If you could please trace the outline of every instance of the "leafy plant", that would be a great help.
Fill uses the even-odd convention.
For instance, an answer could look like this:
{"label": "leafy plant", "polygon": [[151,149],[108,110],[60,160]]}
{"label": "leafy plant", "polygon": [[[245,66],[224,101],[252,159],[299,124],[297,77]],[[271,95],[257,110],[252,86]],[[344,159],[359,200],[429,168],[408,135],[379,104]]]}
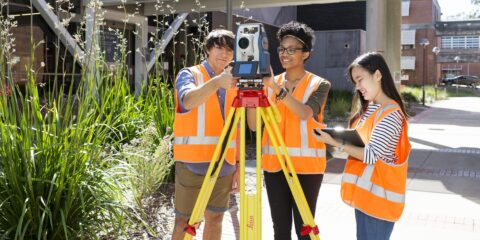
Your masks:
{"label": "leafy plant", "polygon": [[330,90],[327,101],[325,109],[325,115],[324,122],[328,123],[331,122],[346,122],[349,116],[351,108],[352,97],[352,93],[350,91],[338,90]]}
{"label": "leafy plant", "polygon": [[[133,219],[137,218],[136,213],[124,200],[122,178],[126,175],[121,171],[123,163],[102,158],[100,154],[106,142],[116,143],[123,138],[115,138],[111,136],[120,136],[122,123],[118,120],[125,120],[134,107],[131,101],[122,106],[129,91],[127,87],[125,78],[115,78],[104,71],[98,58],[93,65],[103,82],[110,83],[97,85],[96,80],[84,70],[80,84],[75,90],[72,85],[65,91],[68,95],[63,96],[64,88],[60,85],[60,91],[50,91],[44,100],[40,98],[35,72],[32,68],[34,57],[32,49],[30,64],[26,68],[28,75],[28,82],[23,93],[16,87],[12,87],[10,96],[2,93],[0,110],[0,234],[2,239],[94,239],[103,232],[116,236],[125,233],[126,227]],[[7,62],[11,61],[11,48],[1,47],[0,52],[2,72],[0,80],[2,90],[4,85],[15,86]],[[8,25],[2,25],[5,36],[1,38],[2,44],[10,41]],[[2,14],[1,21],[7,21]],[[39,46],[32,41],[32,46]]]}
{"label": "leafy plant", "polygon": [[129,144],[125,144],[122,148],[122,154],[126,160],[127,163],[130,164],[134,171],[134,174],[129,178],[132,185],[133,194],[134,199],[138,205],[141,205],[141,200],[152,195],[169,175],[170,170],[174,164],[172,153],[171,136],[160,137],[156,128],[152,123],[151,125],[144,129],[138,138],[133,139]]}
{"label": "leafy plant", "polygon": [[[33,69],[34,49],[42,45],[31,40],[32,51],[29,65],[25,66],[29,78],[23,90],[16,86],[11,76],[12,56],[14,44],[10,31],[16,25],[12,17],[1,14],[0,20],[0,146],[0,239],[76,239],[123,238],[132,223],[138,223],[151,230],[142,219],[142,199],[151,195],[170,175],[173,167],[171,139],[174,114],[174,94],[171,77],[160,62],[169,55],[161,54],[160,59],[155,65],[155,70],[139,96],[134,96],[130,87],[127,64],[127,41],[123,30],[114,30],[118,41],[113,64],[105,62],[105,56],[96,45],[99,40],[93,37],[91,42],[94,47],[81,59],[69,55],[59,40],[54,45],[55,64],[53,84],[46,87],[37,83],[37,69]],[[186,59],[199,63],[203,57],[202,40],[208,33],[209,24],[204,13],[198,13],[195,23],[199,31],[194,35],[185,33],[185,41],[180,43],[188,55]],[[52,9],[64,13],[65,19],[60,24],[67,27],[72,16],[69,12],[73,5],[67,0],[58,0]],[[95,11],[94,37],[100,31],[111,31],[103,26],[101,11]],[[75,37],[80,47],[88,45],[81,38],[86,25],[82,23]],[[67,69],[64,60],[69,57],[73,59],[73,69]],[[94,0],[89,3],[93,9],[100,10],[101,2]],[[78,69],[77,61],[89,60],[91,64]],[[167,27],[166,18],[158,23],[157,29]],[[66,77],[70,73],[79,73],[78,79]],[[8,1],[0,0],[2,13]],[[198,9],[203,8],[197,0]],[[178,42],[173,41],[173,50]],[[153,43],[158,43],[156,36]]]}
{"label": "leafy plant", "polygon": [[[412,103],[420,103],[422,100],[423,92],[421,87],[415,86],[402,86],[400,92],[405,103],[408,105]],[[433,102],[437,100],[440,100],[448,98],[448,96],[444,90],[436,88],[432,86],[428,85],[429,86],[425,86],[425,102],[429,103]]]}

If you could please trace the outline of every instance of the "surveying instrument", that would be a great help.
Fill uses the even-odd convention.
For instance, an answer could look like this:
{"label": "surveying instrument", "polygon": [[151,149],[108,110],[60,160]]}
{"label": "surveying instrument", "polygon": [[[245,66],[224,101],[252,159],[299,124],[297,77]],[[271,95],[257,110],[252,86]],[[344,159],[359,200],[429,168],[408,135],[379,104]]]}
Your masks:
{"label": "surveying instrument", "polygon": [[[202,220],[203,215],[219,174],[224,162],[227,150],[238,124],[240,124],[240,240],[260,240],[262,236],[262,196],[262,163],[261,144],[262,122],[264,124],[272,143],[293,197],[300,213],[303,222],[302,235],[309,235],[311,239],[319,239],[319,232],[301,186],[279,129],[277,125],[281,119],[274,103],[270,103],[265,93],[262,77],[271,76],[268,48],[268,40],[263,25],[256,23],[240,24],[235,39],[235,53],[232,74],[240,79],[237,85],[237,95],[228,114],[218,142],[190,218],[186,227],[184,240],[191,240],[196,234],[196,230]],[[246,112],[245,108],[255,108],[256,114],[256,192],[247,192],[245,184],[245,126]]]}

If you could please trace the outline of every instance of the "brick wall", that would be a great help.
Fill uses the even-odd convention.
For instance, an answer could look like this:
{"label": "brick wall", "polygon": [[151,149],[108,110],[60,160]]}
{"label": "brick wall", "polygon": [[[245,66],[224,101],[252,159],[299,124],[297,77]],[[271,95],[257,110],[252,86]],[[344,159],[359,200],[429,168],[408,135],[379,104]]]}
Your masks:
{"label": "brick wall", "polygon": [[428,23],[432,23],[433,19],[435,19],[434,14],[437,12],[434,8],[432,0],[410,0],[410,7],[409,16],[407,17],[402,17],[402,23],[405,24],[413,24]]}

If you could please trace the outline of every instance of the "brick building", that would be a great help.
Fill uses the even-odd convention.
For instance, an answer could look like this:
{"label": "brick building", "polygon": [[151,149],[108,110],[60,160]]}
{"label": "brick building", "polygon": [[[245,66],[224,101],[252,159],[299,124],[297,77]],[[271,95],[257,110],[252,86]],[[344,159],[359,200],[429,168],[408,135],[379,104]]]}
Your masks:
{"label": "brick building", "polygon": [[[402,50],[401,64],[402,72],[402,84],[413,85],[421,85],[425,75],[425,84],[435,84],[437,77],[438,67],[435,63],[436,54],[431,50],[439,44],[439,39],[436,35],[435,24],[440,21],[441,13],[440,7],[437,0],[411,0],[407,1],[402,1],[402,40],[401,38]],[[423,39],[427,39],[429,44],[424,47],[419,43]]]}
{"label": "brick building", "polygon": [[[464,75],[480,76],[480,21],[457,21],[441,22],[441,10],[437,0],[402,0],[402,37],[401,41],[402,47],[401,67],[402,71],[402,84],[413,85],[430,85],[441,84],[441,79],[449,76]],[[428,40],[428,45],[421,45],[422,41]]]}
{"label": "brick building", "polygon": [[436,75],[441,78],[453,75],[471,75],[480,76],[480,21],[475,21],[437,22],[435,25],[437,38],[439,37],[441,50],[436,59],[437,64],[441,70],[440,75]]}

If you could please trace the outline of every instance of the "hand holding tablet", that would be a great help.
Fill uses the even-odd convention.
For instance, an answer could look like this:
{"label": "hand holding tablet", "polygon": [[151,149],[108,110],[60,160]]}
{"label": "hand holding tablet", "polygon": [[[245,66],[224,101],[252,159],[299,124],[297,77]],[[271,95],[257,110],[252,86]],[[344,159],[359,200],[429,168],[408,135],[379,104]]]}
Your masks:
{"label": "hand holding tablet", "polygon": [[[356,130],[354,129],[348,129],[340,128],[336,127],[338,128],[325,128],[320,130],[322,131],[329,134],[332,138],[341,143],[351,144],[352,145],[360,147],[364,147],[365,145],[363,141]],[[318,136],[320,136],[320,132],[319,132],[315,129],[314,128],[314,133]]]}

